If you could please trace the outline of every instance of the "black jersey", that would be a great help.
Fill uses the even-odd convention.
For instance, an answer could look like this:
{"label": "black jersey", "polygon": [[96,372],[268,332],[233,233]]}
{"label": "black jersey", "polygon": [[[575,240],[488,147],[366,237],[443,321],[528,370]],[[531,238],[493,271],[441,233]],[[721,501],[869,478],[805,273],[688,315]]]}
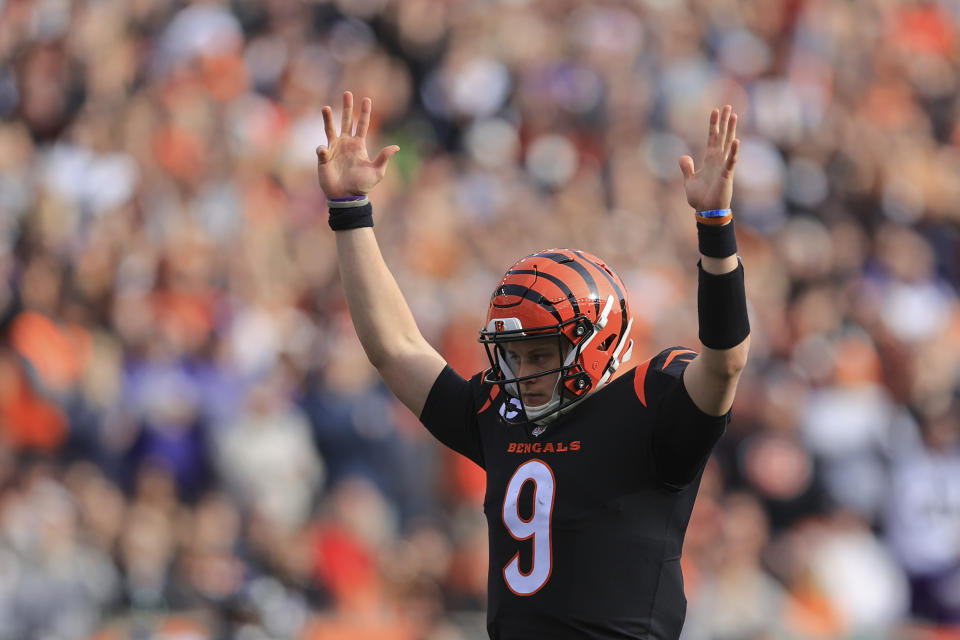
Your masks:
{"label": "black jersey", "polygon": [[634,638],[678,639],[686,609],[680,565],[681,548],[705,461],[724,429],[729,416],[711,417],[696,409],[683,386],[682,373],[696,353],[677,346],[664,351],[608,384],[552,423],[542,435],[502,422],[500,414],[516,410],[515,401],[496,386],[483,383],[481,373],[466,381],[447,367],[435,381],[420,419],[439,440],[483,467],[488,477],[484,507],[489,529],[488,631],[492,639]]}

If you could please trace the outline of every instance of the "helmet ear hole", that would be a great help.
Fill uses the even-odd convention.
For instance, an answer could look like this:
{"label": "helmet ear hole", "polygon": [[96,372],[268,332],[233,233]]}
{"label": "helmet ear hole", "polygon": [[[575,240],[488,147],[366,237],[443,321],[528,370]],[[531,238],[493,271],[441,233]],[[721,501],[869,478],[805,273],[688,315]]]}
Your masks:
{"label": "helmet ear hole", "polygon": [[603,351],[608,351],[612,344],[614,343],[618,336],[617,334],[613,334],[604,339],[603,342],[598,346],[598,350]]}

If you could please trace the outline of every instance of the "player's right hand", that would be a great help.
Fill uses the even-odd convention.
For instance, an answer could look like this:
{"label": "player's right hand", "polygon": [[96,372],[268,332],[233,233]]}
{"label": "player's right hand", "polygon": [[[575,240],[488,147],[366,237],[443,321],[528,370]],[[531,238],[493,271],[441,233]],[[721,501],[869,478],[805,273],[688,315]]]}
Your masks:
{"label": "player's right hand", "polygon": [[710,113],[707,143],[703,162],[700,168],[695,170],[694,161],[690,156],[683,156],[678,160],[683,175],[685,192],[689,204],[697,211],[730,208],[733,191],[733,178],[740,142],[736,137],[737,115],[729,104],[720,109],[715,109]]}
{"label": "player's right hand", "polygon": [[353,133],[353,94],[347,90],[343,95],[343,109],[340,135],[334,128],[331,106],[323,106],[322,115],[328,144],[317,147],[319,183],[328,199],[367,194],[384,176],[388,161],[400,148],[395,145],[390,145],[381,150],[375,160],[371,161],[367,154],[365,137],[369,126],[373,100],[366,98],[362,99],[360,116],[356,123],[356,131]]}

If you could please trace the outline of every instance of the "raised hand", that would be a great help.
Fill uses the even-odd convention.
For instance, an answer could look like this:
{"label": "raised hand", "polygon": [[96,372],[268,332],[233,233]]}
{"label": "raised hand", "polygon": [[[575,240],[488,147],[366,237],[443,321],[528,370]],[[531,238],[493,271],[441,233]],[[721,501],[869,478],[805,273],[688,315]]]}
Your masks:
{"label": "raised hand", "polygon": [[395,145],[390,145],[381,150],[375,160],[371,161],[367,154],[365,137],[369,126],[373,100],[366,98],[362,99],[359,119],[356,123],[356,132],[353,134],[353,94],[347,90],[343,95],[343,109],[340,136],[336,132],[333,122],[333,114],[330,106],[323,106],[322,115],[328,144],[317,147],[319,183],[328,199],[367,194],[384,176],[388,161],[400,148]]}
{"label": "raised hand", "polygon": [[739,141],[736,137],[737,116],[730,105],[725,105],[722,110],[713,109],[710,116],[706,151],[702,166],[696,171],[691,156],[683,156],[678,160],[684,179],[684,187],[688,203],[697,211],[729,208],[732,198],[734,169],[736,165]]}

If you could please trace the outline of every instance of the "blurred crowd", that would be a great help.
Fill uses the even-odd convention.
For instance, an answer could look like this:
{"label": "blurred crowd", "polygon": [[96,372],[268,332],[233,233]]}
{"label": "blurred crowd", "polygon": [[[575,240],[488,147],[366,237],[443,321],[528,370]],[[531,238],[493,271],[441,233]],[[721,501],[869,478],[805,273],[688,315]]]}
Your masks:
{"label": "blurred crowd", "polygon": [[537,249],[571,245],[601,255],[627,282],[640,336],[636,362],[674,344],[696,345],[696,236],[676,159],[702,152],[709,110],[729,102],[741,116],[734,204],[752,314],[752,348],[728,432],[707,468],[683,554],[689,608],[684,640],[960,638],[960,5],[952,0],[226,0],[0,0],[0,640],[162,638],[465,640],[485,637],[486,531],[481,470],[441,448],[387,392],[360,350],[342,299],[314,150],[325,138],[319,110],[348,88],[375,101],[370,146],[401,145],[383,183],[373,192],[378,239],[425,335],[465,377],[486,366],[476,338],[490,293],[506,266]]}

